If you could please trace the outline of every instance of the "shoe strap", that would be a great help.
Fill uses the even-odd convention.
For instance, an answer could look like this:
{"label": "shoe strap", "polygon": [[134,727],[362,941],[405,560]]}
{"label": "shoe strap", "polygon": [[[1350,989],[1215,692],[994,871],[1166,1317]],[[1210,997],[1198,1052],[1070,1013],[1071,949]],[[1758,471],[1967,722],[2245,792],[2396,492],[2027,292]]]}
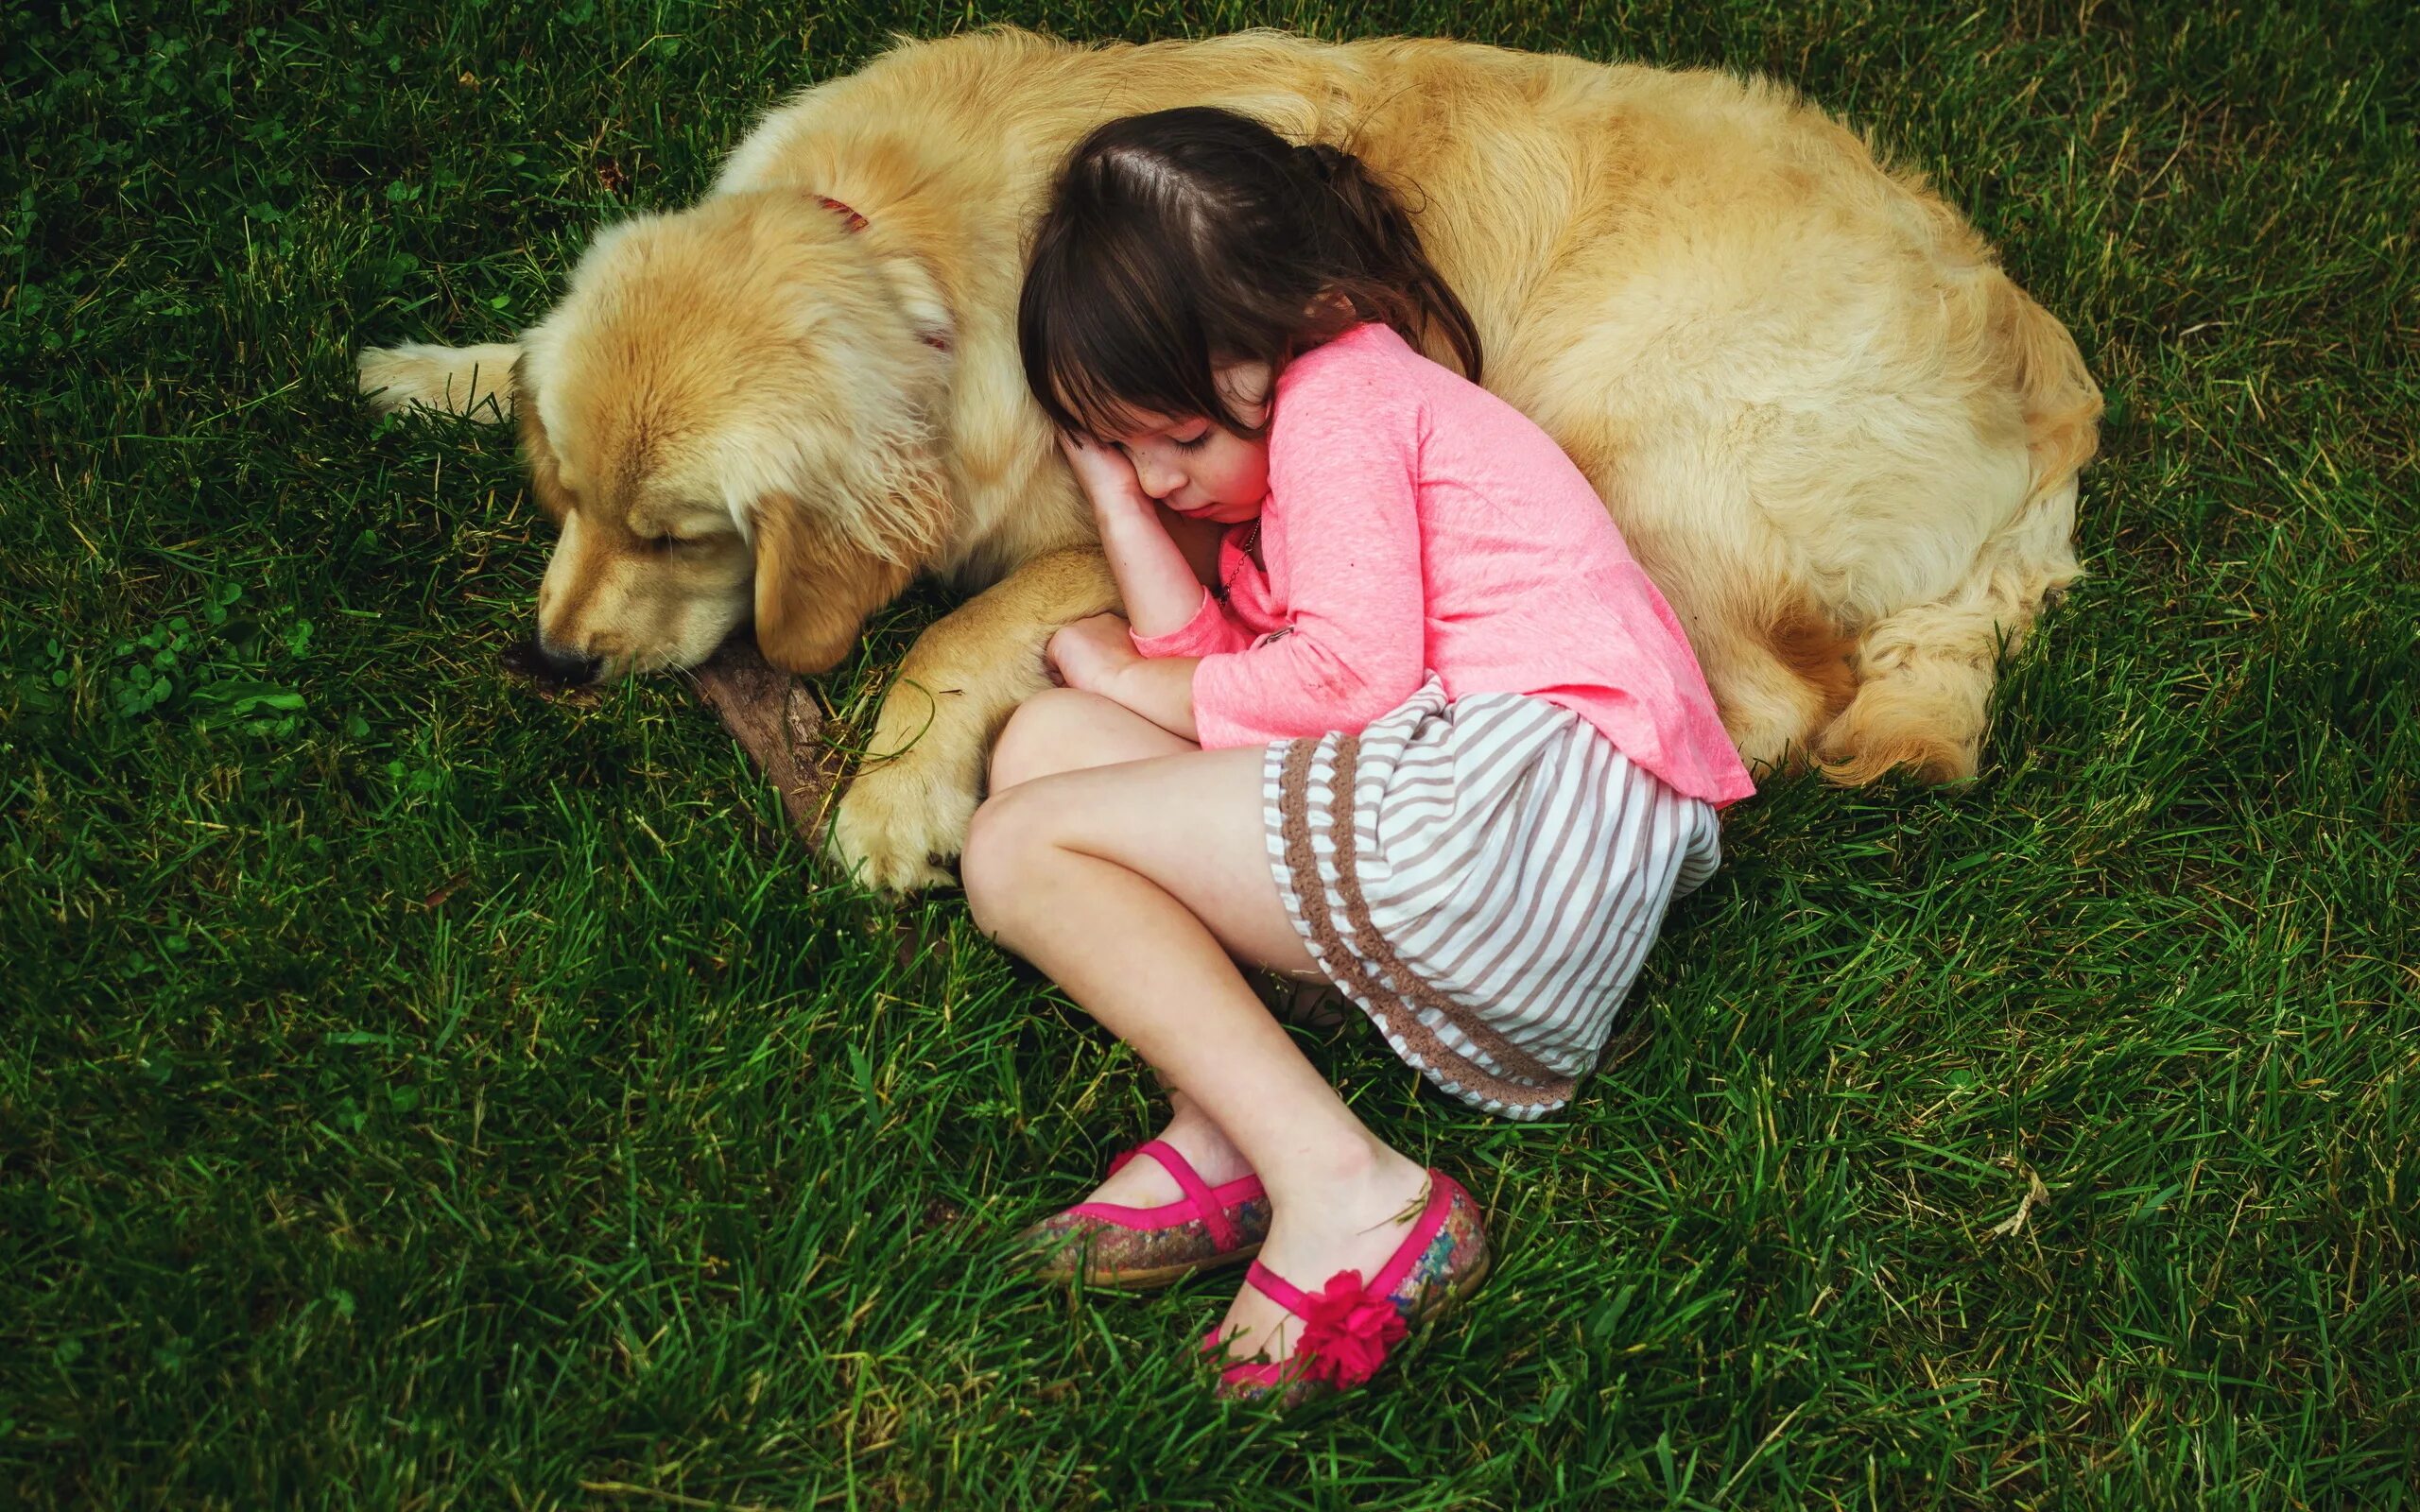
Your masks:
{"label": "shoe strap", "polygon": [[1260,1290],[1296,1316],[1307,1317],[1310,1299],[1301,1289],[1254,1259],[1248,1267],[1245,1279],[1246,1284]]}
{"label": "shoe strap", "polygon": [[1200,1218],[1204,1222],[1214,1246],[1221,1252],[1238,1248],[1242,1240],[1238,1230],[1217,1199],[1213,1191],[1183,1155],[1166,1142],[1154,1139],[1137,1147],[1132,1153],[1153,1159],[1176,1180]]}
{"label": "shoe strap", "polygon": [[[1404,1282],[1443,1224],[1460,1186],[1440,1171],[1429,1170],[1430,1188],[1421,1214],[1391,1258],[1366,1284],[1366,1290],[1373,1296],[1389,1297]],[[1245,1280],[1298,1316],[1307,1316],[1310,1296],[1254,1258],[1247,1271]]]}

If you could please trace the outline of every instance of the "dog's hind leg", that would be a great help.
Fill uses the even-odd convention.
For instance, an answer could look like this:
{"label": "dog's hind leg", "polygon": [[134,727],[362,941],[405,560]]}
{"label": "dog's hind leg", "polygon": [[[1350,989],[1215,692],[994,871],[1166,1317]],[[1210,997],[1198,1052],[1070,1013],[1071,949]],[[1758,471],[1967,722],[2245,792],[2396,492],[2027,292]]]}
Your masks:
{"label": "dog's hind leg", "polygon": [[365,349],[356,359],[357,387],[367,403],[381,413],[418,407],[499,424],[511,417],[515,366],[522,349],[514,344],[489,344],[461,348],[408,343],[393,347]]}
{"label": "dog's hind leg", "polygon": [[1968,576],[1945,596],[1890,614],[1868,627],[1857,642],[1857,695],[1815,742],[1826,776],[1844,784],[1863,784],[1899,767],[1933,782],[1974,776],[2000,655],[2017,648],[2048,596],[2063,589],[2082,574],[2071,547],[2079,486],[2073,473],[2031,500],[2021,513],[1984,545]]}
{"label": "dog's hind leg", "polygon": [[1858,641],[1857,696],[1815,741],[1828,777],[1854,785],[1903,767],[1928,781],[1954,781],[1975,774],[2000,655],[2014,649],[2031,628],[2045,600],[2081,576],[2073,547],[2079,471],[2096,452],[2102,400],[2067,329],[2003,277],[1984,284],[1965,351],[1976,368],[1994,375],[2003,403],[2012,399],[2022,426],[2031,488],[2022,506],[1981,543],[1965,572],[1945,594],[1889,613],[1865,626]]}
{"label": "dog's hind leg", "polygon": [[2023,506],[1982,543],[1962,577],[1944,595],[1885,615],[1865,627],[1858,646],[1858,688],[1855,698],[1815,742],[1828,776],[1845,783],[1863,783],[1899,767],[1930,781],[1962,780],[1976,771],[1999,656],[2017,647],[2047,598],[2081,576],[2073,548],[2079,471],[2096,453],[2103,400],[2066,328],[2003,277],[1983,286],[1982,317],[1974,326],[1972,356],[1983,369],[1996,373],[2021,418],[2031,487]]}
{"label": "dog's hind leg", "polygon": [[1015,705],[1049,684],[1042,653],[1051,634],[1065,624],[1115,607],[1116,587],[1098,550],[1084,548],[1044,553],[929,627],[911,647],[879,713],[865,764],[838,806],[829,841],[836,859],[871,886],[900,893],[954,881],[946,868],[959,853],[981,792],[990,747]]}

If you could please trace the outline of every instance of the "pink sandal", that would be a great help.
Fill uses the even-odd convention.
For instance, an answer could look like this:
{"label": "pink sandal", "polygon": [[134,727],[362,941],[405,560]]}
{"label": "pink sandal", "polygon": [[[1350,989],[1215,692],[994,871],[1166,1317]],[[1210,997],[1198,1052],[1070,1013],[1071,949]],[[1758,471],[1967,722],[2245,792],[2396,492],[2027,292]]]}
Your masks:
{"label": "pink sandal", "polygon": [[1025,1230],[1019,1242],[1038,1251],[1035,1272],[1047,1280],[1071,1280],[1080,1275],[1088,1285],[1123,1291],[1161,1288],[1195,1272],[1238,1263],[1256,1255],[1270,1223],[1270,1205],[1258,1176],[1248,1176],[1212,1189],[1179,1151],[1156,1139],[1114,1158],[1108,1173],[1114,1175],[1136,1156],[1150,1156],[1176,1180],[1185,1196],[1175,1202],[1147,1209],[1099,1202],[1078,1204]]}
{"label": "pink sandal", "polygon": [[[1382,1366],[1392,1346],[1408,1335],[1413,1326],[1440,1316],[1477,1289],[1492,1260],[1479,1209],[1464,1188],[1442,1172],[1431,1169],[1429,1197],[1410,1232],[1367,1287],[1357,1271],[1339,1271],[1318,1294],[1306,1294],[1254,1260],[1245,1280],[1304,1320],[1293,1352],[1286,1361],[1228,1363],[1221,1371],[1218,1394],[1234,1400],[1272,1400],[1288,1409],[1316,1396],[1347,1390],[1367,1382]],[[1223,1349],[1215,1328],[1202,1341],[1203,1353],[1218,1353]]]}

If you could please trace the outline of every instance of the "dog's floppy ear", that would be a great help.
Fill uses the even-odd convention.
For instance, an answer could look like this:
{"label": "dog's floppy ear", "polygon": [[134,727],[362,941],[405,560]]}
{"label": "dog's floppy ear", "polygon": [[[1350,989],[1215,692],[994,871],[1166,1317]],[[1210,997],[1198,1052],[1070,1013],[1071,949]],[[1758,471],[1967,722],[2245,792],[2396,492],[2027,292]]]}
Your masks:
{"label": "dog's floppy ear", "polygon": [[848,654],[867,615],[895,597],[952,533],[955,509],[938,450],[934,412],[947,358],[937,349],[919,342],[907,365],[853,337],[854,322],[838,318],[817,335],[828,372],[818,375],[821,405],[811,414],[795,403],[779,419],[781,444],[760,440],[752,454],[776,465],[727,486],[732,502],[747,501],[755,554],[754,601],[758,646],[768,661],[789,671],[821,672]]}
{"label": "dog's floppy ear", "polygon": [[576,499],[562,479],[560,462],[539,415],[538,405],[527,384],[526,362],[515,363],[513,372],[523,402],[517,405],[514,419],[531,490],[544,512],[561,527],[576,506]]}
{"label": "dog's floppy ear", "polygon": [[754,621],[758,647],[769,663],[785,670],[808,674],[824,672],[843,659],[854,645],[866,617],[903,591],[916,571],[914,559],[897,559],[869,549],[866,543],[797,498],[777,493],[760,499],[754,510]]}

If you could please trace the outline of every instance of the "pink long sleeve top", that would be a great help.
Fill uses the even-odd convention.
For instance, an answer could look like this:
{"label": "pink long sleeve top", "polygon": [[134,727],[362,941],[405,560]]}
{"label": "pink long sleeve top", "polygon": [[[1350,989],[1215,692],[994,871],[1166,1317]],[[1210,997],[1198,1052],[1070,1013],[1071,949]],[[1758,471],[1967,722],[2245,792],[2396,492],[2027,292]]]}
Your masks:
{"label": "pink long sleeve top", "polygon": [[1530,695],[1578,713],[1634,761],[1683,794],[1723,806],[1754,792],[1675,614],[1634,558],[1591,486],[1553,439],[1505,402],[1414,352],[1391,327],[1369,322],[1291,361],[1279,376],[1270,434],[1269,493],[1258,521],[1260,562],[1247,550],[1251,523],[1228,530],[1219,558],[1223,593],[1208,592],[1193,621],[1170,634],[1133,640],[1145,657],[1201,657],[1192,683],[1195,723],[1204,747],[1237,747],[1360,729],[1405,701],[1433,671],[1450,698],[1487,691]]}

